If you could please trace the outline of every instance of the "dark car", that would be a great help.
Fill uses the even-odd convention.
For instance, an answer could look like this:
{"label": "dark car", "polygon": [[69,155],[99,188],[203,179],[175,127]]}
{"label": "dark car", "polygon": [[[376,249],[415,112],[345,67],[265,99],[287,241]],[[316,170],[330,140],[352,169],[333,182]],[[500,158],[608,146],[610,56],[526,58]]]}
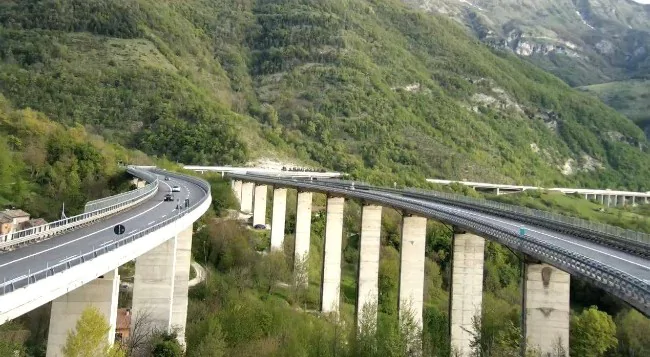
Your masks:
{"label": "dark car", "polygon": [[253,227],[255,229],[264,229],[267,227],[263,224],[258,224]]}
{"label": "dark car", "polygon": [[174,201],[174,197],[170,194],[166,194],[164,197],[164,201]]}
{"label": "dark car", "polygon": [[169,181],[171,179],[167,176],[165,176],[164,180],[167,181]]}

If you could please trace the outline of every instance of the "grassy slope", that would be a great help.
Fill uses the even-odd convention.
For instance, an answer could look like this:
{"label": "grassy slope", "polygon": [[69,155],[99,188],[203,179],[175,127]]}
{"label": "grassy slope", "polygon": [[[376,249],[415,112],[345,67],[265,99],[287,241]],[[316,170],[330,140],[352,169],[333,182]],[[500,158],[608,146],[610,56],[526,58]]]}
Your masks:
{"label": "grassy slope", "polygon": [[[423,178],[433,176],[512,182],[601,184],[634,188],[643,186],[650,171],[650,159],[635,147],[647,145],[639,128],[593,99],[570,89],[559,80],[512,56],[492,53],[449,20],[413,12],[395,0],[360,1],[267,1],[195,0],[183,2],[140,0],[136,2],[97,0],[91,1],[67,0],[55,6],[53,2],[2,2],[0,13],[0,91],[19,106],[29,106],[45,112],[58,121],[90,125],[109,139],[187,163],[237,163],[253,156],[293,156],[382,183],[402,182],[421,184]],[[585,153],[601,162],[607,168],[595,175],[585,173],[566,179],[558,170],[570,157],[580,161]],[[541,118],[557,115],[558,132],[548,129]],[[491,105],[475,102],[477,93],[499,99]],[[530,144],[541,148],[536,154]]]}
{"label": "grassy slope", "polygon": [[581,87],[580,89],[596,95],[607,104],[629,118],[643,128],[650,122],[650,80],[628,80],[626,81],[611,82]]}

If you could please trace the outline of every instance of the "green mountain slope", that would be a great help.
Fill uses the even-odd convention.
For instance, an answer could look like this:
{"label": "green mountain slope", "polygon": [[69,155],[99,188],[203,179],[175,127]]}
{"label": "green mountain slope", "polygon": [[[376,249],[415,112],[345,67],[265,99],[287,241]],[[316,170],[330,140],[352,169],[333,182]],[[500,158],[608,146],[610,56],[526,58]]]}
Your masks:
{"label": "green mountain slope", "polygon": [[650,80],[628,80],[598,84],[589,86],[580,87],[580,89],[591,93],[597,96],[607,104],[629,118],[640,126],[645,132],[647,136],[650,135]]}
{"label": "green mountain slope", "polygon": [[120,146],[107,143],[99,137],[89,134],[81,127],[65,128],[61,125],[51,121],[42,114],[31,110],[15,110],[10,107],[4,97],[0,94],[0,208],[17,207],[29,212],[34,217],[41,217],[51,220],[58,219],[64,202],[67,216],[82,212],[84,204],[89,200],[107,196],[129,188],[124,186],[128,175],[122,176],[123,170],[118,170],[118,161],[128,162],[151,163],[144,154],[127,150]]}
{"label": "green mountain slope", "polygon": [[421,184],[426,176],[542,184],[585,184],[636,189],[645,186],[650,169],[646,139],[637,126],[591,97],[573,90],[558,79],[513,56],[486,48],[450,20],[413,11],[397,0],[270,1],[230,0],[152,1],[69,0],[65,1],[0,1],[0,89],[15,105],[33,107],[64,123],[81,123],[117,142],[188,163],[235,163],[258,157],[294,157],[379,182]]}

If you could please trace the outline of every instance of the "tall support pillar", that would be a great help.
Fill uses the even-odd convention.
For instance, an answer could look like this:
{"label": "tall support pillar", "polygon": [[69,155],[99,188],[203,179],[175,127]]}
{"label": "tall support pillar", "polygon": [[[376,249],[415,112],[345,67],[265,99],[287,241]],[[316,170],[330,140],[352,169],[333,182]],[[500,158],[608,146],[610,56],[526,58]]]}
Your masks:
{"label": "tall support pillar", "polygon": [[452,276],[450,324],[451,342],[452,349],[458,356],[467,357],[472,355],[471,345],[474,329],[473,320],[475,316],[481,317],[482,305],[484,256],[485,239],[479,236],[465,232],[455,227],[453,241]]}
{"label": "tall support pillar", "polygon": [[267,189],[267,185],[256,185],[254,190],[255,190],[254,198],[253,225],[254,226],[259,224],[266,225]]}
{"label": "tall support pillar", "polygon": [[252,213],[253,205],[253,197],[254,183],[250,182],[242,182],[241,197],[241,211],[245,213]]}
{"label": "tall support pillar", "polygon": [[424,216],[403,216],[402,223],[400,259],[399,294],[399,301],[398,312],[400,322],[404,322],[406,317],[410,316],[417,327],[421,329],[423,325],[423,306],[424,284],[425,254],[426,226],[427,220]]}
{"label": "tall support pillar", "polygon": [[[136,259],[132,303],[133,319],[145,317],[151,322],[150,327],[164,331],[171,331],[172,315],[176,261],[177,238],[173,237]],[[130,326],[133,330],[134,323]]]}
{"label": "tall support pillar", "polygon": [[523,291],[524,335],[526,339],[526,346],[528,350],[538,350],[542,355],[553,354],[561,347],[568,355],[569,347],[569,338],[570,308],[569,304],[570,286],[570,278],[569,274],[547,264],[526,262]]}
{"label": "tall support pillar", "polygon": [[361,231],[359,257],[358,285],[356,309],[356,320],[357,328],[369,327],[374,330],[377,322],[378,288],[378,278],[379,268],[382,207],[375,205],[364,205],[362,209]]}
{"label": "tall support pillar", "polygon": [[188,228],[181,232],[176,237],[176,253],[174,279],[171,324],[172,328],[177,332],[177,338],[180,344],[185,346],[185,330],[187,318],[189,281],[189,277],[191,262],[191,251],[193,227],[189,226]]}
{"label": "tall support pillar", "polygon": [[345,200],[343,197],[327,197],[327,211],[323,263],[321,291],[321,311],[325,313],[334,313],[338,314],[339,310],[340,296],[341,265],[343,223]]}
{"label": "tall support pillar", "polygon": [[599,200],[601,205],[604,205],[604,195],[599,195]]}
{"label": "tall support pillar", "polygon": [[501,194],[500,191],[501,190],[497,187],[495,190],[495,193],[497,196]]}
{"label": "tall support pillar", "polygon": [[294,272],[298,283],[306,286],[308,283],[307,269],[309,248],[310,248],[311,223],[312,209],[312,192],[302,192],[298,191],[297,198],[296,219],[294,257]]}
{"label": "tall support pillar", "polygon": [[634,207],[636,203],[635,200],[635,196],[632,196],[631,198],[632,202],[632,206]]}
{"label": "tall support pillar", "polygon": [[119,288],[120,279],[116,269],[108,272],[102,276],[52,301],[46,357],[64,357],[61,349],[65,346],[68,332],[75,329],[76,324],[82,313],[88,306],[96,306],[110,324],[110,329],[105,337],[109,345],[112,345],[115,338]]}
{"label": "tall support pillar", "polygon": [[237,201],[241,203],[242,182],[241,180],[240,180],[233,180],[232,183],[232,188],[234,193],[237,200]]}
{"label": "tall support pillar", "polygon": [[281,251],[283,250],[285,233],[286,199],[287,193],[287,188],[275,188],[273,191],[273,209],[272,214],[271,237],[271,251],[277,250]]}

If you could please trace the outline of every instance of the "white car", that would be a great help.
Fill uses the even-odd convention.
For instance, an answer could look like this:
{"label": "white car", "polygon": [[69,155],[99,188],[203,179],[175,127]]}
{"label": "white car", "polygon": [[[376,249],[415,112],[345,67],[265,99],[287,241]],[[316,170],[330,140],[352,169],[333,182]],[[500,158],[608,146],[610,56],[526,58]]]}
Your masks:
{"label": "white car", "polygon": [[174,187],[173,185],[171,191],[174,192],[179,192],[181,191],[180,186],[175,185]]}

